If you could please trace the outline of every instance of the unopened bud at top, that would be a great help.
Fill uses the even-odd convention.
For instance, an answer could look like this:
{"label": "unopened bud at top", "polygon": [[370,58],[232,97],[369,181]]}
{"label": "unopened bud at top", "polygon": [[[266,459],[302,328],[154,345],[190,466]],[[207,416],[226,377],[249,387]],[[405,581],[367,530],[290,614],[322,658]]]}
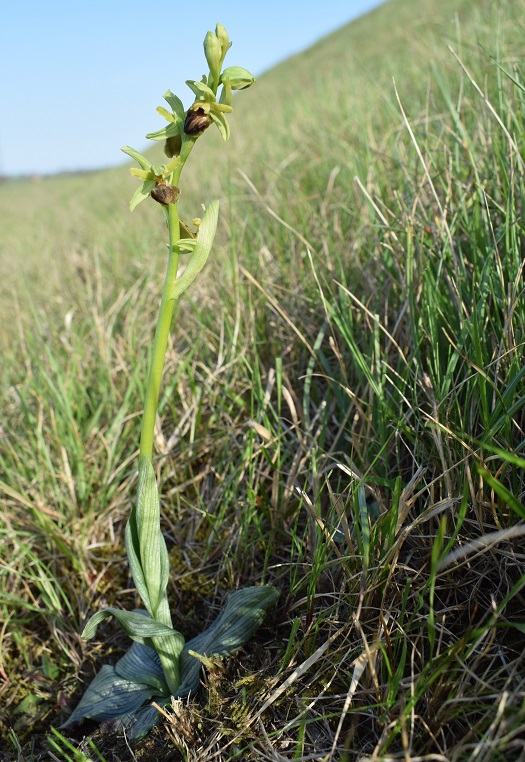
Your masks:
{"label": "unopened bud at top", "polygon": [[215,33],[221,45],[222,53],[222,61],[232,44],[229,40],[229,37],[226,29],[222,24],[218,23],[216,27]]}
{"label": "unopened bud at top", "polygon": [[213,81],[212,86],[215,85],[215,89],[218,84],[223,57],[221,44],[217,36],[212,32],[208,30],[204,42],[204,49],[206,58],[210,71],[211,77]]}

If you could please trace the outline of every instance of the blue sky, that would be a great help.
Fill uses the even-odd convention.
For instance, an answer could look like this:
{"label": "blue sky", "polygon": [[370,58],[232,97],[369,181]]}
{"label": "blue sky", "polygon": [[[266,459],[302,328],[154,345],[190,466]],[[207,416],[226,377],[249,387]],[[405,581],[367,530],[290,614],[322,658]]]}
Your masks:
{"label": "blue sky", "polygon": [[242,65],[257,75],[355,17],[380,4],[381,0],[250,0],[243,2],[196,0],[149,4],[144,0],[92,0],[88,2],[53,0],[6,3],[1,12],[0,36],[0,174],[41,173],[115,165],[125,160],[119,149],[127,143],[139,149],[145,146],[144,134],[161,125],[154,109],[162,102],[162,95],[169,87],[189,106],[192,98],[184,79],[199,79],[205,71],[202,43],[207,29],[214,29],[217,21],[225,25],[233,44],[226,60],[229,65]]}

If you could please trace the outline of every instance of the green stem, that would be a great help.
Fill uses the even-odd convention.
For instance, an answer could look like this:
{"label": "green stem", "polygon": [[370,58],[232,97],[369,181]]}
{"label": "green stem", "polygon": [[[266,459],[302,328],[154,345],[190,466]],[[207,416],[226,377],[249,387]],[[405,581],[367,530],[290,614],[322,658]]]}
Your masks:
{"label": "green stem", "polygon": [[169,235],[169,254],[168,265],[162,295],[155,335],[153,351],[149,373],[142,425],[140,445],[140,457],[147,457],[152,460],[154,431],[162,374],[175,301],[170,297],[177,277],[179,255],[175,245],[179,238],[179,220],[177,204],[167,205],[167,215]]}
{"label": "green stem", "polygon": [[[171,204],[166,207],[167,222],[169,235],[169,259],[162,294],[155,334],[153,350],[149,372],[141,431],[140,448],[140,458],[147,457],[151,462],[153,455],[154,431],[164,364],[173,314],[176,299],[172,296],[177,278],[179,255],[176,245],[180,237],[180,224],[177,205]],[[166,680],[171,693],[175,695],[180,685],[180,654],[184,641],[181,635],[181,641],[162,638],[153,638],[153,644],[160,658]],[[174,170],[170,179],[171,184],[177,183],[186,160],[193,147],[195,139],[190,138],[183,141],[179,162]]]}
{"label": "green stem", "polygon": [[[140,457],[148,457],[151,461],[153,454],[153,448],[154,430],[161,382],[164,363],[175,300],[170,297],[177,278],[178,262],[179,256],[175,245],[180,237],[180,230],[178,208],[176,204],[167,205],[167,219],[169,235],[169,258],[155,334],[153,354],[149,371],[148,383],[145,401],[140,444]],[[184,165],[194,145],[197,138],[185,136],[181,149],[180,160],[171,177],[171,183],[176,184],[179,180]]]}

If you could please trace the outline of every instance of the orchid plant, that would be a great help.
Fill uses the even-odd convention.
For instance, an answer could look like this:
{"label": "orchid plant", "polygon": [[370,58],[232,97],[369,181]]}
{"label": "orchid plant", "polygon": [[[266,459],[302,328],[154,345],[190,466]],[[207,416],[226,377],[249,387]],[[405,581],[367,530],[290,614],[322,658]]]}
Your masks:
{"label": "orchid plant", "polygon": [[[200,81],[187,81],[195,98],[187,111],[178,97],[169,91],[163,96],[171,110],[161,107],[156,110],[168,121],[163,128],[146,136],[153,141],[163,141],[168,162],[160,166],[153,165],[147,158],[128,146],[121,149],[139,164],[129,171],[142,181],[129,203],[131,211],[146,198],[153,198],[161,206],[167,222],[169,255],[154,341],[153,354],[149,372],[141,431],[137,497],[126,526],[125,541],[131,574],[144,608],[132,611],[106,607],[90,618],[81,636],[87,640],[94,637],[101,621],[113,616],[133,642],[129,650],[114,666],[104,665],[88,687],[78,705],[62,727],[67,727],[87,717],[101,722],[112,721],[114,727],[125,729],[128,738],[142,738],[159,718],[159,709],[171,701],[171,697],[185,697],[199,689],[202,660],[210,656],[225,656],[240,648],[260,626],[267,611],[276,601],[279,592],[268,586],[244,588],[230,594],[221,613],[208,629],[186,644],[182,634],[173,628],[168,600],[169,556],[160,526],[160,504],[153,462],[154,429],[163,369],[174,305],[205,265],[213,243],[218,221],[219,201],[213,201],[206,206],[202,220],[195,219],[196,234],[178,217],[179,179],[196,141],[210,125],[215,124],[226,141],[230,134],[227,115],[232,112],[232,92],[250,86],[255,80],[248,70],[235,66],[223,69],[224,58],[231,44],[225,27],[217,23],[215,32],[208,32],[203,43],[209,71]],[[182,255],[188,257],[183,273],[179,275],[179,259]]]}

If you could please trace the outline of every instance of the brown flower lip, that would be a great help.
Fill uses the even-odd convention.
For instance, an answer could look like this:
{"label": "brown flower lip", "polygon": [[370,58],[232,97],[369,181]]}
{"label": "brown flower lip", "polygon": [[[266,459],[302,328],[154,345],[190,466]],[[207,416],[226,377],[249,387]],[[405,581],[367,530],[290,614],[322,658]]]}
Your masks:
{"label": "brown flower lip", "polygon": [[212,120],[208,114],[201,108],[190,109],[187,113],[184,125],[184,130],[185,134],[194,136],[200,134],[210,126]]}
{"label": "brown flower lip", "polygon": [[163,205],[168,205],[176,203],[178,201],[180,194],[180,190],[177,186],[164,184],[160,183],[151,191],[150,195],[154,200]]}

